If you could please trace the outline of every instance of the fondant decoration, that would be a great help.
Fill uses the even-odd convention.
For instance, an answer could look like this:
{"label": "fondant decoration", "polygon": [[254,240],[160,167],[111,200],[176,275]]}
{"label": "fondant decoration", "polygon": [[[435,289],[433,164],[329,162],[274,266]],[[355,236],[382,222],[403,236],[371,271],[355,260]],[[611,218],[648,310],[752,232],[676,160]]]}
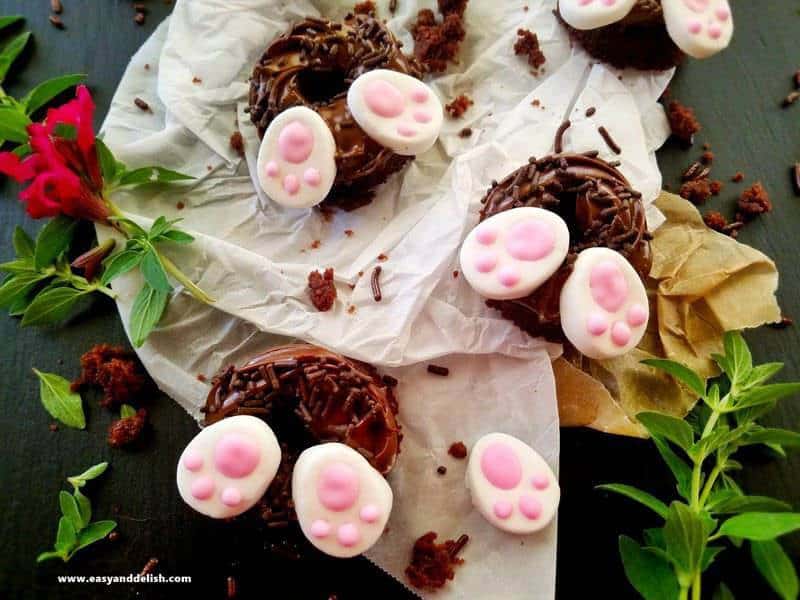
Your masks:
{"label": "fondant decoration", "polygon": [[371,138],[400,155],[411,156],[423,153],[435,144],[442,126],[443,118],[443,108],[435,93],[425,84],[412,76],[390,70],[376,69],[363,74],[352,83],[347,96],[348,108],[358,124]]}
{"label": "fondant decoration", "polygon": [[301,529],[310,542],[324,553],[337,557],[350,557],[363,553],[377,542],[383,531],[392,508],[393,496],[389,484],[368,462],[363,456],[349,446],[339,443],[326,443],[308,448],[299,457],[294,467],[292,482],[292,492],[296,513]]}
{"label": "fondant decoration", "polygon": [[710,57],[728,46],[733,34],[733,23],[731,10],[728,0],[661,0],[665,23],[669,34],[677,46],[688,55],[700,59]]}
{"label": "fondant decoration", "polygon": [[583,251],[577,257],[573,270],[562,289],[560,300],[561,321],[564,334],[576,349],[586,356],[596,359],[607,359],[626,354],[639,343],[645,331],[649,316],[649,306],[645,286],[629,262],[620,254],[608,248],[591,248]]}
{"label": "fondant decoration", "polygon": [[589,30],[599,28],[621,20],[629,13],[636,3],[636,0],[559,0],[559,10],[562,17],[567,23],[576,29],[583,30]]}
{"label": "fondant decoration", "polygon": [[554,518],[560,499],[560,489],[555,475],[541,456],[531,447],[515,437],[501,433],[491,433],[482,437],[473,447],[467,468],[467,484],[475,507],[491,524],[502,530],[517,534],[529,534],[544,528]]}
{"label": "fondant decoration", "polygon": [[244,415],[227,418],[205,428],[187,445],[178,462],[177,471],[177,483],[179,492],[184,501],[197,511],[213,518],[229,518],[244,512],[253,506],[263,495],[275,476],[281,459],[280,445],[270,427],[262,419]]}
{"label": "fondant decoration", "polygon": [[284,111],[273,120],[263,136],[257,160],[257,175],[262,189],[275,203],[294,208],[309,208],[323,201],[333,185],[337,171],[335,160],[336,146],[332,133],[320,115],[307,107],[297,106]]}
{"label": "fondant decoration", "polygon": [[569,231],[563,219],[552,211],[533,207],[520,207],[501,212],[483,221],[467,235],[460,252],[460,260],[462,272],[469,283],[478,293],[487,298],[501,300],[520,298],[529,295],[554,273],[563,263],[569,249]]}

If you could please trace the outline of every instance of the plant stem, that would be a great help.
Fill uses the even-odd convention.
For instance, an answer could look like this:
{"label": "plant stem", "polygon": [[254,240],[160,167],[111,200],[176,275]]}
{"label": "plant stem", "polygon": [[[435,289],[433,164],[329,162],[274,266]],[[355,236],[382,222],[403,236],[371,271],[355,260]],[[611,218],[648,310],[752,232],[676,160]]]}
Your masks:
{"label": "plant stem", "polygon": [[701,572],[698,570],[695,575],[694,580],[691,587],[692,593],[692,600],[701,600]]}
{"label": "plant stem", "polygon": [[214,303],[216,301],[195,284],[168,258],[161,253],[157,251],[159,257],[167,272],[171,275],[187,289],[195,299],[208,304]]}

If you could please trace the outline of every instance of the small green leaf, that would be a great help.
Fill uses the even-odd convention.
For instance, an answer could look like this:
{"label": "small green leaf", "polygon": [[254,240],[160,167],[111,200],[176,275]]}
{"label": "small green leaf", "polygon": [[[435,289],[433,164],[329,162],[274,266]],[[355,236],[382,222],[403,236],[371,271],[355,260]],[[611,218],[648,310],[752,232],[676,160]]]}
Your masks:
{"label": "small green leaf", "polygon": [[657,437],[652,439],[660,454],[670,469],[676,479],[678,492],[685,499],[689,497],[691,482],[691,469],[685,461],[679,457],[669,446],[666,442]]}
{"label": "small green leaf", "polygon": [[22,273],[35,272],[33,260],[28,258],[29,259],[19,259],[0,264],[0,271],[11,273]]}
{"label": "small green leaf", "polygon": [[710,546],[705,548],[701,562],[700,568],[701,572],[705,572],[710,566],[713,562],[718,554],[725,550],[725,546]]}
{"label": "small green leaf", "polygon": [[76,502],[81,520],[81,529],[85,528],[91,520],[92,512],[91,504],[88,498],[76,487],[73,492],[73,496]]}
{"label": "small green leaf", "polygon": [[35,249],[35,263],[37,269],[41,269],[51,264],[64,252],[68,249],[71,243],[76,225],[76,221],[66,216],[60,216],[53,219],[46,224],[39,233],[37,237]]}
{"label": "small green leaf", "polygon": [[774,402],[788,396],[800,393],[800,383],[780,383],[758,386],[742,394],[732,408],[724,412],[731,412]]}
{"label": "small green leaf", "polygon": [[0,287],[0,307],[8,308],[21,298],[26,297],[31,290],[40,282],[50,277],[50,275],[32,272],[26,273],[19,273],[5,280]]}
{"label": "small green leaf", "polygon": [[28,137],[27,128],[31,123],[30,119],[23,113],[12,107],[6,106],[0,106],[0,138],[12,142],[23,144],[28,142]]}
{"label": "small green leaf", "polygon": [[32,148],[29,143],[24,143],[11,150],[17,157],[21,159],[27,156],[32,153]]}
{"label": "small green leaf", "polygon": [[[147,232],[139,225],[134,221],[126,217],[110,217],[109,219],[110,221],[120,223],[126,226],[132,230],[131,235],[136,238],[140,238],[147,239]],[[134,240],[130,240],[126,243],[129,244]]]}
{"label": "small green leaf", "polygon": [[27,44],[31,36],[31,32],[24,32],[14,37],[0,52],[0,84],[4,80],[12,63],[16,60]]}
{"label": "small green leaf", "polygon": [[128,404],[123,404],[120,408],[120,418],[126,418],[131,417],[136,415],[136,409]]}
{"label": "small green leaf", "polygon": [[155,290],[163,292],[168,292],[173,289],[167,277],[167,274],[158,255],[155,250],[151,248],[144,255],[140,265],[140,269],[147,284]]}
{"label": "small green leaf", "polygon": [[153,166],[131,170],[121,174],[117,182],[118,186],[136,186],[145,184],[162,183],[167,183],[195,179],[194,177],[160,167]]}
{"label": "small green leaf", "polygon": [[63,516],[70,520],[75,531],[80,531],[83,527],[83,521],[75,498],[67,492],[62,490],[59,494],[59,502],[61,511]]}
{"label": "small green leaf", "polygon": [[712,600],[736,600],[733,594],[730,590],[725,583],[720,583],[719,587],[715,591],[713,595]]}
{"label": "small green leaf", "polygon": [[60,517],[55,545],[56,552],[67,553],[74,547],[77,542],[77,535],[71,521],[66,517]]}
{"label": "small green leaf", "polygon": [[159,216],[153,223],[148,234],[148,238],[152,240],[156,238],[163,233],[169,229],[171,223],[163,216]]}
{"label": "small green leaf", "polygon": [[604,484],[597,486],[597,489],[607,490],[624,496],[636,501],[650,509],[663,518],[667,518],[668,507],[660,500],[648,493],[631,486],[620,484]]}
{"label": "small green leaf", "polygon": [[189,234],[181,230],[175,229],[170,229],[158,237],[155,241],[160,242],[171,242],[181,244],[188,244],[194,241],[195,238]]}
{"label": "small green leaf", "polygon": [[775,363],[767,363],[753,367],[750,375],[744,383],[745,386],[750,387],[761,384],[775,376],[784,367],[784,363],[773,362]]}
{"label": "small green leaf", "polygon": [[800,591],[800,587],[797,574],[791,560],[787,555],[779,543],[773,540],[766,541],[752,541],[751,546],[751,554],[753,562],[775,592],[784,600],[796,600]]}
{"label": "small green leaf", "polygon": [[51,416],[67,426],[79,429],[84,429],[86,425],[80,395],[70,390],[70,382],[56,374],[46,373],[33,369],[40,381],[40,399],[45,408]]}
{"label": "small green leaf", "polygon": [[619,550],[626,576],[633,587],[646,600],[676,600],[679,595],[679,586],[671,567],[668,562],[658,555],[643,548],[632,538],[625,536],[619,536]]}
{"label": "small green leaf", "polygon": [[76,85],[85,79],[86,74],[70,74],[52,78],[41,83],[32,89],[26,96],[21,99],[21,103],[25,108],[26,114],[31,115],[66,90]]}
{"label": "small green leaf", "polygon": [[716,514],[734,514],[748,512],[785,512],[793,510],[790,504],[765,496],[755,496],[735,495],[731,497],[715,502],[709,509]]}
{"label": "small green leaf", "polygon": [[156,290],[145,284],[136,297],[131,312],[129,328],[132,341],[135,347],[140,347],[145,341],[151,332],[157,325],[166,307],[169,295],[167,292]]}
{"label": "small green leaf", "polygon": [[19,226],[16,226],[12,238],[14,250],[19,258],[33,258],[34,254],[35,244],[31,237]]}
{"label": "small green leaf", "polygon": [[699,396],[705,395],[705,383],[699,375],[684,365],[678,362],[665,359],[647,359],[640,362],[646,365],[659,369],[671,375],[689,387],[693,392]]}
{"label": "small green leaf", "polygon": [[642,531],[646,545],[664,550],[666,547],[664,539],[663,528],[649,528]]}
{"label": "small green leaf", "polygon": [[66,319],[79,300],[86,292],[70,287],[55,287],[43,291],[36,296],[25,311],[21,326],[41,326],[55,324]]}
{"label": "small green leaf", "polygon": [[67,478],[67,481],[77,489],[84,486],[86,482],[94,479],[102,475],[107,470],[108,464],[107,462],[101,462],[89,468],[82,473],[78,475]]}
{"label": "small green leaf", "polygon": [[82,531],[78,534],[77,545],[73,552],[77,551],[91,544],[103,539],[116,528],[117,524],[115,521],[107,520],[102,520],[90,524]]}
{"label": "small green leaf", "polygon": [[110,150],[104,142],[98,137],[96,140],[96,148],[103,178],[106,184],[110,184],[114,180],[118,173],[118,163]]}
{"label": "small green leaf", "polygon": [[785,447],[794,448],[800,448],[800,433],[794,431],[774,428],[765,428],[747,434],[744,438],[742,443],[745,445],[764,444],[778,444]]}
{"label": "small green leaf", "polygon": [[4,29],[9,26],[24,19],[24,17],[20,15],[15,15],[11,16],[0,16],[0,30]]}
{"label": "small green leaf", "polygon": [[690,425],[683,420],[665,414],[652,412],[644,412],[637,414],[637,419],[649,432],[653,437],[661,437],[674,443],[683,449],[688,450],[692,445],[694,441],[694,433]]}
{"label": "small green leaf", "polygon": [[687,505],[679,502],[674,502],[670,505],[664,528],[664,534],[667,551],[674,561],[680,575],[690,577],[700,567],[707,539],[708,532],[701,518]]}
{"label": "small green leaf", "polygon": [[750,512],[734,516],[724,522],[718,531],[718,535],[761,541],[770,540],[792,532],[800,528],[800,513],[787,513]]}
{"label": "small green leaf", "polygon": [[130,250],[125,250],[110,257],[105,261],[103,273],[101,279],[101,284],[106,285],[118,277],[134,269],[141,261],[143,256],[141,252]]}
{"label": "small green leaf", "polygon": [[68,123],[57,123],[53,129],[53,135],[64,140],[73,141],[77,139],[77,129],[75,125]]}
{"label": "small green leaf", "polygon": [[67,554],[56,551],[47,551],[39,554],[36,559],[36,562],[39,563],[52,559],[57,558],[64,560]]}
{"label": "small green leaf", "polygon": [[724,337],[724,348],[730,371],[726,371],[732,381],[736,383],[744,381],[749,377],[752,366],[752,357],[749,349],[745,341],[740,332],[736,331],[728,331]]}

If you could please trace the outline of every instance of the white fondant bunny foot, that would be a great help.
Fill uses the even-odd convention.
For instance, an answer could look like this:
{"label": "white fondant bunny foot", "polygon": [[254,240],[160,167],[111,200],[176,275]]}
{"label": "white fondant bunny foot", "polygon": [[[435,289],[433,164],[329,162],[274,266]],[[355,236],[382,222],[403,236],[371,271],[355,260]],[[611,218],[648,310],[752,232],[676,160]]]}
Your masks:
{"label": "white fondant bunny foot", "polygon": [[564,21],[577,30],[589,30],[599,28],[621,20],[630,13],[637,0],[559,0],[559,11]]}
{"label": "white fondant bunny foot", "polygon": [[474,505],[488,521],[501,530],[519,534],[533,533],[545,527],[555,515],[560,499],[560,489],[553,472],[541,456],[527,444],[512,436],[500,433],[492,433],[484,436],[472,448],[467,469],[467,483]]}
{"label": "white fondant bunny foot", "polygon": [[596,359],[607,359],[625,354],[636,346],[644,334],[649,317],[648,299],[644,285],[630,263],[619,253],[607,248],[592,248],[582,251],[577,257],[573,271],[563,287],[560,298],[561,325],[565,335],[577,350],[586,356]]}
{"label": "white fondant bunny foot", "polygon": [[335,160],[336,147],[334,138],[325,121],[314,111],[305,107],[297,106],[280,113],[270,124],[262,140],[257,161],[257,174],[262,189],[275,203],[294,208],[308,208],[320,203],[326,197],[334,183],[337,171]]}
{"label": "white fondant bunny foot", "polygon": [[569,247],[569,231],[563,219],[551,211],[533,207],[521,207],[501,212],[485,220],[469,233],[461,248],[460,261],[463,274],[469,283],[478,293],[487,298],[502,300],[520,298],[529,295],[556,271],[564,261]]}
{"label": "white fondant bunny foot", "polygon": [[265,422],[255,417],[242,415],[227,418],[205,428],[189,443],[179,459],[177,470],[177,483],[179,492],[185,502],[199,512],[214,518],[229,518],[244,512],[253,506],[263,495],[275,476],[281,459],[280,445],[270,427]]}
{"label": "white fondant bunny foot", "polygon": [[392,508],[393,496],[389,484],[369,463],[364,457],[350,447],[340,443],[326,443],[306,449],[299,457],[294,468],[292,480],[292,495],[299,524],[304,534],[313,545],[328,555],[345,558],[363,553],[376,543],[383,531]]}
{"label": "white fondant bunny foot", "polygon": [[700,59],[714,55],[728,46],[733,34],[733,18],[728,0],[662,0],[662,8],[668,33],[679,48],[690,56]]}
{"label": "white fondant bunny foot", "polygon": [[352,83],[347,96],[348,107],[358,125],[372,138],[382,145],[401,155],[411,156],[423,153],[434,145],[441,129],[443,120],[443,107],[435,94],[426,84],[411,76],[391,70],[379,69],[365,72]]}

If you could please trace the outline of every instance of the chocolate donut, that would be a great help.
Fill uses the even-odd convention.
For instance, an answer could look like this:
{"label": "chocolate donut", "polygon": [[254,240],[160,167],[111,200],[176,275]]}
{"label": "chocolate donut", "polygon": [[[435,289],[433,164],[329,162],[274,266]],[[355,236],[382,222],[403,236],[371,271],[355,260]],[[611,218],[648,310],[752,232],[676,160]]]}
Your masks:
{"label": "chocolate donut", "polygon": [[250,360],[240,368],[230,366],[214,378],[203,410],[206,426],[233,415],[252,415],[267,421],[281,443],[282,459],[276,476],[256,508],[268,525],[287,524],[296,520],[291,499],[291,483],[293,467],[300,453],[308,447],[324,442],[341,442],[361,452],[374,468],[385,475],[392,469],[398,453],[401,436],[400,427],[395,418],[398,406],[393,389],[382,380],[373,366],[307,344],[293,344],[272,349]]}
{"label": "chocolate donut", "polygon": [[652,260],[644,208],[640,193],[632,189],[625,177],[613,166],[597,157],[597,151],[585,154],[561,153],[530,161],[499,182],[495,182],[482,200],[481,221],[501,212],[517,207],[539,207],[555,212],[566,221],[570,235],[570,245],[567,257],[559,269],[529,296],[511,300],[487,300],[487,305],[500,311],[505,316],[531,335],[544,337],[550,341],[563,342],[564,338],[560,326],[560,294],[578,253],[586,248],[607,247],[621,253],[632,265],[643,280],[648,275]]}
{"label": "chocolate donut", "polygon": [[421,79],[423,71],[419,63],[401,51],[402,44],[375,16],[364,14],[348,14],[343,23],[308,17],[295,25],[269,45],[255,67],[251,77],[249,98],[251,119],[262,136],[273,119],[284,110],[296,106],[305,106],[316,111],[329,126],[336,144],[335,160],[337,172],[332,189],[321,206],[336,206],[349,211],[367,204],[372,200],[372,190],[406,165],[413,157],[399,155],[370,138],[357,124],[347,107],[347,91],[351,83],[363,73],[376,69],[389,69]]}
{"label": "chocolate donut", "polygon": [[684,54],[673,41],[667,31],[660,0],[638,0],[631,11],[623,20],[596,29],[580,30],[569,25],[557,10],[558,19],[566,26],[572,39],[581,45],[593,57],[619,68],[631,67],[643,70],[665,70],[679,65],[684,58]]}

